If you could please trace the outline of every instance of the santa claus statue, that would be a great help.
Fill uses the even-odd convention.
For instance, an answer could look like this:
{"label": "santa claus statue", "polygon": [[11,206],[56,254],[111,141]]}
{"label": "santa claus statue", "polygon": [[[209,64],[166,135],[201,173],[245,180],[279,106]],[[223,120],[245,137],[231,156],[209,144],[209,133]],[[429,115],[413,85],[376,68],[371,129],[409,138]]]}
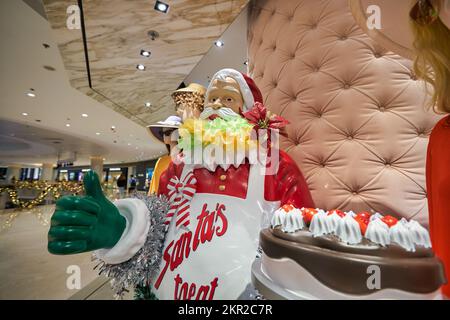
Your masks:
{"label": "santa claus statue", "polygon": [[[206,93],[204,109],[199,119],[186,120],[179,130],[179,148],[183,151],[174,158],[166,171],[162,174],[159,184],[159,194],[167,197],[170,206],[164,218],[166,229],[157,270],[149,281],[152,293],[159,299],[239,299],[249,284],[251,276],[251,265],[257,255],[259,231],[270,219],[275,210],[284,205],[290,205],[298,208],[315,207],[303,175],[293,160],[285,153],[277,148],[272,132],[277,132],[285,120],[267,112],[262,104],[262,95],[253,80],[233,69],[224,69],[214,74]],[[103,196],[96,174],[90,173],[85,176],[85,197],[64,197],[58,201],[49,233],[49,252],[56,254],[68,254],[96,250],[96,254],[105,264],[118,265],[131,260],[148,242],[148,238],[152,231],[152,212],[141,198],[121,199],[112,204]],[[250,157],[250,152],[259,146],[249,132],[256,129],[269,131],[257,136],[257,140],[268,145],[264,156]],[[223,162],[217,157],[219,152],[204,152],[208,148],[216,145],[219,140],[224,144]],[[245,156],[235,156],[236,146],[239,142],[244,146]],[[200,161],[194,156],[197,148],[201,149]]]}

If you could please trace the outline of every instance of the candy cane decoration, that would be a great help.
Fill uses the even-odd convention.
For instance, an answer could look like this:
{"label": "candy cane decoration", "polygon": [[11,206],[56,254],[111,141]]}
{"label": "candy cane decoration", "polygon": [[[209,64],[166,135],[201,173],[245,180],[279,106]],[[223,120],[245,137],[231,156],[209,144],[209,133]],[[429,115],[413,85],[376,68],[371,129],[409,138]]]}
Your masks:
{"label": "candy cane decoration", "polygon": [[169,224],[176,212],[176,227],[178,228],[182,225],[186,227],[190,224],[190,203],[196,191],[196,180],[191,170],[181,181],[178,177],[172,177],[169,182],[167,187],[169,191],[168,196],[169,200],[171,204],[167,215],[164,222],[167,226]]}

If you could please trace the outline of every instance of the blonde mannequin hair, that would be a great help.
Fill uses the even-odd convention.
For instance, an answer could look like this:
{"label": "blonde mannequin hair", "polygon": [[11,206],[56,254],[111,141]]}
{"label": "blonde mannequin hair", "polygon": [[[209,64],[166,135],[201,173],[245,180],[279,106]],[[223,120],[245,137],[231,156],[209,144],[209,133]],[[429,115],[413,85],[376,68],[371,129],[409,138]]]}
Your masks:
{"label": "blonde mannequin hair", "polygon": [[417,56],[414,62],[414,70],[417,76],[433,87],[431,103],[431,108],[438,113],[450,113],[450,31],[444,23],[439,18],[435,21],[427,25],[421,25],[413,21],[411,21],[415,39],[414,46]]}

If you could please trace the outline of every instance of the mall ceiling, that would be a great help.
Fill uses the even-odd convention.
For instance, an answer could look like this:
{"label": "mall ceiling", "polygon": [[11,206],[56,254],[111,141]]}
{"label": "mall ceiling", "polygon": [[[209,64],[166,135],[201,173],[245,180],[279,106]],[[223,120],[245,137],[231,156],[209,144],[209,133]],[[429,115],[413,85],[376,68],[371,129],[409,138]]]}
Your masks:
{"label": "mall ceiling", "polygon": [[47,162],[55,163],[66,150],[77,154],[75,165],[87,165],[90,161],[90,156],[104,156],[106,164],[115,164],[153,159],[157,158],[167,151],[165,146],[151,137],[145,128],[73,88],[69,82],[66,70],[48,22],[42,15],[43,10],[39,10],[39,6],[30,6],[30,2],[36,5],[36,1],[0,0],[0,37],[2,41],[2,50],[0,50],[0,164],[19,163],[29,165]]}
{"label": "mall ceiling", "polygon": [[[249,0],[180,0],[166,1],[170,6],[168,15],[154,10],[155,0],[145,0],[124,1],[118,0],[79,0],[82,21],[81,29],[68,29],[67,24],[68,19],[67,8],[76,1],[70,0],[43,0],[44,6],[72,86],[77,89],[142,126],[158,121],[170,115],[173,111],[173,103],[170,96],[180,85],[208,52],[246,5]],[[141,49],[151,52],[150,58],[141,56]],[[143,64],[146,70],[140,71],[135,67],[139,64]],[[245,41],[237,51],[247,50]],[[155,30],[158,36],[153,38],[148,34]],[[245,61],[244,53],[237,61]],[[147,102],[151,103],[151,107],[145,106]],[[239,69],[246,69],[242,65]]]}
{"label": "mall ceiling", "polygon": [[0,164],[17,163],[35,164],[46,163],[55,163],[55,160],[66,160],[66,156],[76,161],[84,158],[89,161],[90,156],[101,156],[108,153],[108,149],[97,143],[80,139],[74,136],[24,123],[19,123],[0,119]]}

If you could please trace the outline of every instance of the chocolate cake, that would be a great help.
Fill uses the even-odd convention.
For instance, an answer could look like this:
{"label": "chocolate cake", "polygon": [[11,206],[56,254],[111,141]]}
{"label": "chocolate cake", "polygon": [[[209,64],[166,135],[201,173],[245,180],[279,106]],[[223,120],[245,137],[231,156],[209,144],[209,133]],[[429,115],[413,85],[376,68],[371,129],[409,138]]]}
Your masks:
{"label": "chocolate cake", "polygon": [[271,227],[260,231],[260,243],[263,253],[261,259],[255,262],[252,269],[254,285],[268,298],[307,299],[435,299],[440,298],[439,289],[446,281],[443,265],[432,251],[428,231],[415,221],[398,220],[393,217],[364,212],[357,214],[351,212],[345,213],[338,210],[327,212],[317,209],[296,209],[285,205],[274,214]]}

